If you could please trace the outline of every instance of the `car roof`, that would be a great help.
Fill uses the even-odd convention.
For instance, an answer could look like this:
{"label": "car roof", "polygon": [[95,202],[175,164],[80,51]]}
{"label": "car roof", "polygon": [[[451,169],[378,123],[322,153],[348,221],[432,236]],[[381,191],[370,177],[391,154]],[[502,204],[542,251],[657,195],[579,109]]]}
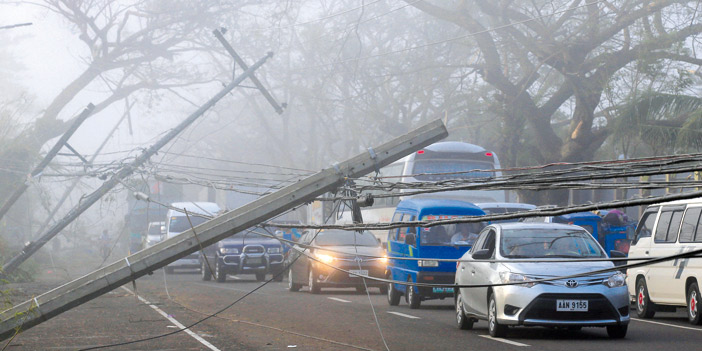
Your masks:
{"label": "car roof", "polygon": [[648,206],[650,207],[654,207],[664,205],[674,205],[695,204],[702,204],[702,197],[697,197],[699,198],[688,199],[678,200],[666,202],[659,203]]}
{"label": "car roof", "polygon": [[581,227],[576,225],[563,224],[557,223],[535,222],[513,222],[509,223],[505,223],[491,224],[491,226],[498,227],[502,229],[544,229],[567,229],[574,230],[572,229],[585,230]]}
{"label": "car roof", "polygon": [[[188,211],[200,214],[212,214],[214,215],[221,211],[220,207],[216,203],[210,202],[175,202],[171,204],[171,207],[182,209],[184,208]],[[171,212],[170,216],[185,216],[185,214],[181,212],[173,210],[168,210]]]}
{"label": "car roof", "polygon": [[482,209],[485,208],[510,208],[531,209],[536,209],[537,207],[536,205],[524,203],[499,202],[492,202],[488,203],[475,203],[475,205]]}
{"label": "car roof", "polygon": [[575,212],[577,213],[573,213],[556,216],[567,220],[568,219],[577,219],[575,218],[581,219],[586,218],[588,219],[601,220],[600,216],[591,212]]}
{"label": "car roof", "polygon": [[414,198],[403,200],[398,204],[397,209],[413,210],[417,211],[422,210],[430,210],[434,209],[445,210],[467,210],[475,215],[484,215],[485,213],[478,207],[474,204],[469,202],[457,200],[447,199]]}

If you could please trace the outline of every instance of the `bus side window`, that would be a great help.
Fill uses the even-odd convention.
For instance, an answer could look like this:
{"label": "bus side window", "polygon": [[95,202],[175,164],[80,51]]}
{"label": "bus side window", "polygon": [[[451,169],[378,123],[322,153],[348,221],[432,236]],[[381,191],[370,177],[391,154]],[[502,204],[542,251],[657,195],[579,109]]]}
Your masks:
{"label": "bus side window", "polygon": [[683,214],[683,210],[673,211],[673,214],[667,235],[666,240],[667,243],[673,243],[677,241],[679,232],[681,226],[681,222]]}
{"label": "bus side window", "polygon": [[688,208],[684,215],[683,219],[683,223],[681,227],[679,242],[686,243],[693,242],[693,237],[695,236],[696,230],[699,230],[698,225],[702,208],[698,207],[696,208]]}
{"label": "bus side window", "polygon": [[[394,228],[389,230],[388,235],[388,240],[386,241],[393,241],[397,240],[397,234],[399,229],[398,228]],[[400,222],[403,214],[399,212],[397,212],[393,215],[392,222]]]}
{"label": "bus side window", "polygon": [[[400,228],[399,231],[397,239],[398,241],[403,242],[405,241],[406,234],[413,228],[411,227],[403,227],[405,228]],[[404,214],[402,217],[402,222],[410,221],[413,217],[415,217],[410,214]]]}
{"label": "bus side window", "polygon": [[638,239],[647,237],[651,237],[653,225],[654,225],[657,213],[657,207],[655,211],[648,211],[644,213],[636,230],[634,241],[634,245],[638,240]]}
{"label": "bus side window", "polygon": [[654,238],[655,242],[665,242],[666,237],[668,228],[670,223],[670,220],[672,216],[672,211],[663,211],[660,215],[657,226]]}
{"label": "bus side window", "polygon": [[696,229],[694,238],[694,242],[700,243],[701,241],[702,243],[702,216],[700,216]]}

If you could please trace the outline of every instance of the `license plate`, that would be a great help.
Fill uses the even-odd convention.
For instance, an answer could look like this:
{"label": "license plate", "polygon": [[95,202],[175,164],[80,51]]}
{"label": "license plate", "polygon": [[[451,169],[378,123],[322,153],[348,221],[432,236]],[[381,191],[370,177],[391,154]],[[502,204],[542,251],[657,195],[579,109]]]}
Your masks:
{"label": "license plate", "polygon": [[247,264],[260,264],[262,263],[262,259],[260,258],[247,258],[246,261]]}
{"label": "license plate", "polygon": [[349,270],[350,273],[349,274],[350,277],[354,277],[360,275],[368,276],[368,270]]}
{"label": "license plate", "polygon": [[432,291],[434,292],[432,293],[452,293],[454,292],[453,288],[437,287],[433,287]]}
{"label": "license plate", "polygon": [[572,312],[588,312],[588,300],[557,300],[557,311]]}

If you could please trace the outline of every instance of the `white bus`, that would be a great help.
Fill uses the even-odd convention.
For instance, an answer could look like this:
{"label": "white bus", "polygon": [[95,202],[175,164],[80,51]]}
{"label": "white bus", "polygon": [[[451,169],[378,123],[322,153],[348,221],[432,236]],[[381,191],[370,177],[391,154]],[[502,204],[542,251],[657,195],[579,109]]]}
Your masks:
{"label": "white bus", "polygon": [[[411,183],[420,182],[431,182],[454,179],[474,179],[501,176],[501,172],[490,171],[501,168],[499,160],[495,153],[477,145],[461,142],[439,142],[426,147],[391,164],[379,170],[380,175],[382,181]],[[476,203],[503,203],[508,201],[507,190],[461,190],[412,195],[412,197],[418,197],[461,200]],[[363,221],[369,223],[380,222],[390,222],[396,207],[402,197],[375,198],[373,207],[362,208]],[[352,221],[350,211],[345,211],[338,222],[347,223]],[[383,232],[372,232],[379,238],[384,241],[387,233]],[[367,179],[358,181],[358,186],[367,185],[372,183]],[[371,191],[371,193],[381,194],[387,192]],[[413,192],[411,188],[399,192]]]}

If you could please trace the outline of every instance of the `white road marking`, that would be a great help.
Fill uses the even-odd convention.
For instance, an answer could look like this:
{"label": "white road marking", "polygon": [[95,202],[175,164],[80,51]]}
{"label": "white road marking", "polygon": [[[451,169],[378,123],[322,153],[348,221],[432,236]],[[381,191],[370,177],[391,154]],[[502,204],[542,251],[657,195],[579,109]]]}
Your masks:
{"label": "white road marking", "polygon": [[229,275],[227,276],[236,280],[240,280],[243,279],[237,276],[231,275]]}
{"label": "white road marking", "polygon": [[[185,329],[185,326],[175,319],[156,306],[140,296],[137,295],[138,299],[143,303],[147,305],[153,309],[162,316],[179,328],[184,329],[183,331],[195,339],[208,348],[213,351],[220,351],[220,350],[197,334],[189,329]],[[127,291],[132,294],[134,293],[126,287],[122,286],[121,288]]]}
{"label": "white road marking", "polygon": [[678,328],[698,331],[702,331],[702,329],[700,328],[691,327],[665,323],[647,320],[640,319],[636,318],[631,318],[631,320],[648,323],[661,325]]}
{"label": "white road marking", "polygon": [[482,337],[496,341],[505,343],[510,344],[515,346],[526,347],[530,346],[530,345],[514,341],[502,338],[493,338],[492,336],[488,335],[480,335],[478,336]]}
{"label": "white road marking", "polygon": [[412,319],[420,319],[420,317],[418,317],[402,313],[398,312],[390,311],[388,311],[388,313],[396,315],[407,318]]}
{"label": "white road marking", "polygon": [[352,301],[341,299],[342,298],[331,297],[327,297],[328,299],[340,302],[346,303],[350,303]]}

